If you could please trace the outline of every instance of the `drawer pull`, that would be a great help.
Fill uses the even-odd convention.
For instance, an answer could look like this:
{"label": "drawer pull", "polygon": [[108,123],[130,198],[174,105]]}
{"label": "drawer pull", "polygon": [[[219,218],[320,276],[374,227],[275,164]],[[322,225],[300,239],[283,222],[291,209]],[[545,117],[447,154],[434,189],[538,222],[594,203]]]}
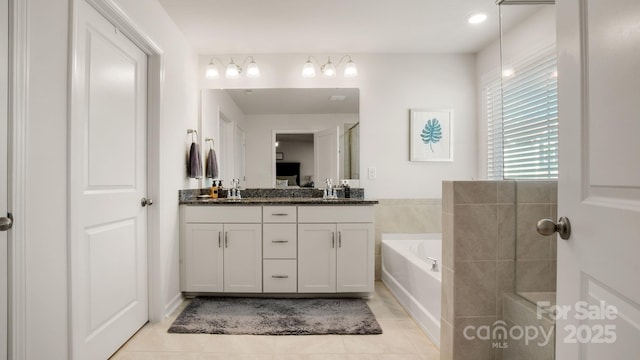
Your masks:
{"label": "drawer pull", "polygon": [[290,241],[286,240],[272,240],[272,243],[287,243]]}
{"label": "drawer pull", "polygon": [[220,232],[218,232],[218,245],[220,249],[222,247],[221,242],[221,237],[222,233]]}
{"label": "drawer pull", "polygon": [[272,216],[287,216],[290,214],[284,213],[273,213]]}
{"label": "drawer pull", "polygon": [[342,246],[342,241],[341,232],[338,232],[338,247],[341,248]]}
{"label": "drawer pull", "polygon": [[272,278],[281,279],[287,279],[288,277],[288,275],[272,275]]}
{"label": "drawer pull", "polygon": [[332,248],[335,248],[335,232],[332,232]]}
{"label": "drawer pull", "polygon": [[228,248],[228,232],[225,232],[224,239],[225,248]]}

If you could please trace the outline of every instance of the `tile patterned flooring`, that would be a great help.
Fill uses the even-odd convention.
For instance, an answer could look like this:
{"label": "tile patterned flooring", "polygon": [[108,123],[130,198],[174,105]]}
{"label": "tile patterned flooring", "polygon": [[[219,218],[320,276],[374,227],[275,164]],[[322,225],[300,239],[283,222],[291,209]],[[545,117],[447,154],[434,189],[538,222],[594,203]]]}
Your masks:
{"label": "tile patterned flooring", "polygon": [[368,304],[383,329],[383,335],[260,336],[244,335],[176,334],[170,334],[166,331],[188,301],[185,301],[176,312],[160,323],[147,324],[113,356],[111,360],[276,360],[438,360],[440,355],[438,350],[423,333],[380,281],[375,283],[375,294]]}

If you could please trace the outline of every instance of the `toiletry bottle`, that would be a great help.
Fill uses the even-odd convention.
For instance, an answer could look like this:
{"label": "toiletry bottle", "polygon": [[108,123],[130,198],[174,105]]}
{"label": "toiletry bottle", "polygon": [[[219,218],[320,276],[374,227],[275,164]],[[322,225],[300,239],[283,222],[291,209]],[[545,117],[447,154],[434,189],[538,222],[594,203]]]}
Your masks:
{"label": "toiletry bottle", "polygon": [[345,182],[343,186],[344,196],[344,198],[350,198],[350,187],[348,183],[349,182]]}
{"label": "toiletry bottle", "polygon": [[211,198],[218,198],[219,194],[219,188],[217,182],[217,180],[213,180],[212,183],[211,189],[210,190],[210,194]]}

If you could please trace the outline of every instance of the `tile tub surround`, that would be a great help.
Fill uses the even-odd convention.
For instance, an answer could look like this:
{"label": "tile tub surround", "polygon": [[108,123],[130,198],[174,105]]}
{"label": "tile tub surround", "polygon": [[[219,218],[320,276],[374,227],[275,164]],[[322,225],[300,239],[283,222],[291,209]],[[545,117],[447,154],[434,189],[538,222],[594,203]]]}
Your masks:
{"label": "tile tub surround", "polygon": [[375,280],[381,280],[381,242],[383,233],[400,233],[407,234],[438,233],[442,232],[442,199],[378,199],[378,204],[375,208]]}
{"label": "tile tub surround", "polygon": [[[522,259],[516,255],[520,252],[533,258],[524,257],[522,261],[530,261],[520,273],[526,289],[533,288],[527,281],[549,283],[550,266],[544,267],[541,263],[551,260],[547,256],[554,245],[546,238],[541,246],[531,241],[521,244],[515,240],[520,236],[534,238],[535,226],[540,217],[552,217],[552,200],[556,196],[555,181],[508,181],[443,181],[443,270],[441,348],[442,359],[499,359],[503,354],[492,347],[491,341],[469,341],[464,337],[463,330],[468,325],[490,325],[503,318],[504,294],[515,292],[516,263]],[[543,255],[541,248],[548,250]],[[547,211],[540,211],[543,206]]]}

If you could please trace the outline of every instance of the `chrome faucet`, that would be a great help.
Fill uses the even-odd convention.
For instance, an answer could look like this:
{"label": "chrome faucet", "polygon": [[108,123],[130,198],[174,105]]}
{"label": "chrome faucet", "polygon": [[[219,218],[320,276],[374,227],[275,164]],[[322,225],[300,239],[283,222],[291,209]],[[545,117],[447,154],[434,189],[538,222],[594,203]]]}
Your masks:
{"label": "chrome faucet", "polygon": [[432,261],[433,262],[432,264],[431,271],[437,272],[439,271],[438,260],[438,259],[430,257],[427,257],[427,259]]}

